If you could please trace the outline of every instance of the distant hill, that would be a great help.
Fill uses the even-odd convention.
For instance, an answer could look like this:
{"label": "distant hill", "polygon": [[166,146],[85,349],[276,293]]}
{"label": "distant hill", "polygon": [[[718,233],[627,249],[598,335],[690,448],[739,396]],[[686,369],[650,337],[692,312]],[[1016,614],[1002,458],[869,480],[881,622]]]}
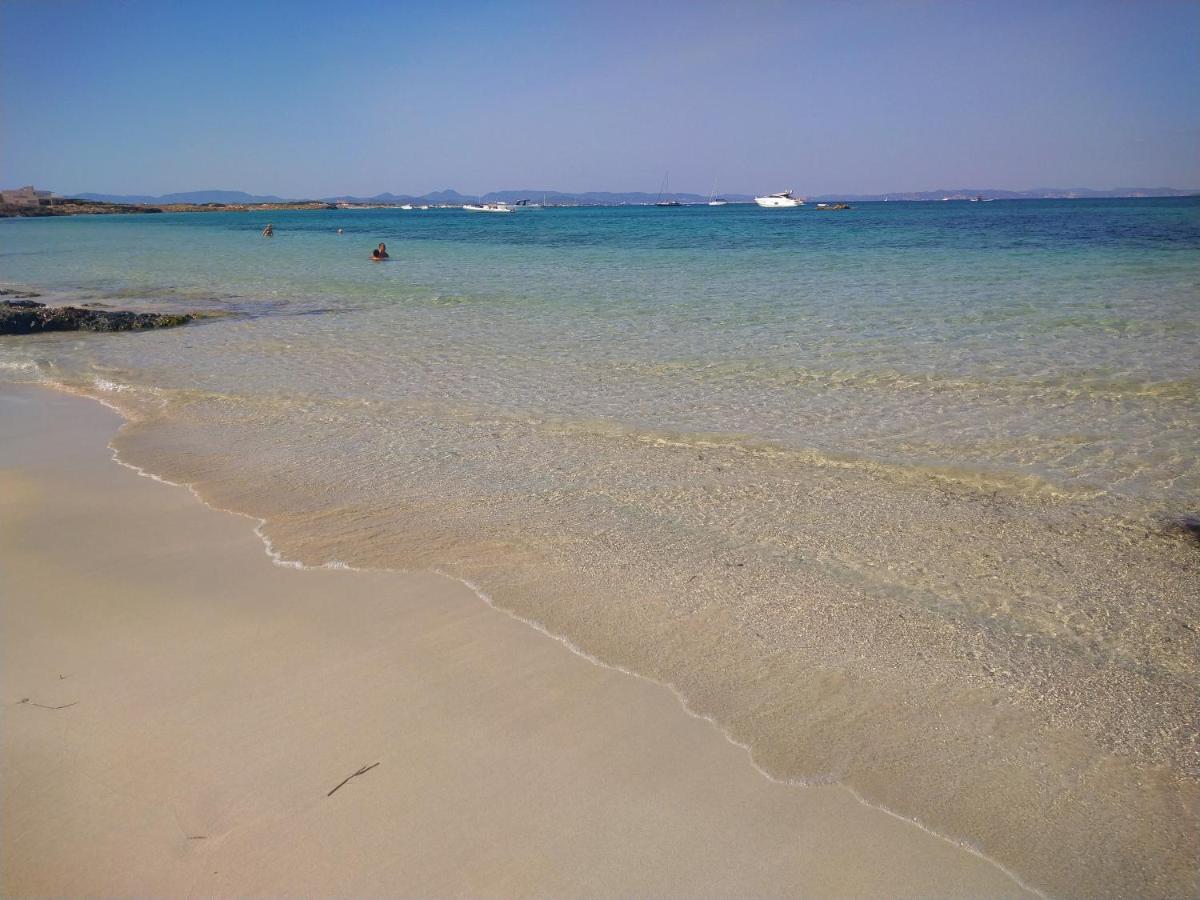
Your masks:
{"label": "distant hill", "polygon": [[[626,205],[651,204],[659,199],[659,195],[639,192],[618,193],[614,192],[594,192],[572,193],[550,190],[534,189],[493,191],[482,195],[465,195],[450,189],[432,192],[424,195],[401,195],[386,193],[365,197],[346,195],[324,198],[330,202],[373,203],[405,203],[454,204],[488,202],[513,202],[524,199],[540,203],[544,197],[548,203],[590,205]],[[686,193],[671,193],[664,196],[685,203],[703,203],[708,201],[708,196]],[[753,199],[752,195],[722,194],[723,199],[748,202]]]}
{"label": "distant hill", "polygon": [[202,190],[189,192],[175,193],[158,196],[140,195],[115,195],[84,193],[72,195],[76,198],[110,203],[167,205],[168,204],[196,204],[213,203],[236,204],[273,203],[287,202],[282,198],[271,195],[253,195],[240,191],[214,190]]}
{"label": "distant hill", "polygon": [[[512,202],[523,199],[541,203],[543,196],[549,204],[604,205],[648,205],[660,199],[659,195],[645,192],[589,192],[573,193],[531,188],[520,190],[500,190],[481,195],[464,195],[450,188],[421,195],[383,193],[368,197],[346,195],[322,199],[332,202],[370,203],[402,203],[455,204],[485,202]],[[1026,191],[1015,191],[981,188],[963,188],[881,194],[798,194],[814,201],[936,201],[944,199],[969,199],[977,196],[1000,199],[1050,199],[1171,197],[1200,195],[1200,190],[1161,188],[1118,188],[1107,190],[1080,188],[1039,188]],[[664,196],[682,203],[705,203],[709,199],[706,195],[678,192]],[[751,194],[721,193],[719,197],[732,202],[752,202]]]}
{"label": "distant hill", "polygon": [[1072,199],[1169,197],[1190,196],[1200,194],[1200,190],[1161,188],[1117,188],[1106,190],[1083,188],[1040,188],[1024,191],[1016,191],[982,188],[968,188],[946,189],[916,192],[900,192],[860,195],[847,194],[811,195],[809,199],[817,200],[894,201],[939,201],[943,199],[960,200],[980,196],[993,199]]}
{"label": "distant hill", "polygon": [[[660,199],[659,195],[645,192],[588,192],[574,193],[532,188],[521,190],[500,190],[481,195],[464,195],[450,188],[421,195],[382,193],[367,197],[344,195],[322,198],[326,201],[377,204],[398,204],[409,203],[459,205],[465,203],[528,200],[539,203],[544,197],[551,205],[648,205]],[[798,194],[814,201],[937,201],[945,198],[956,200],[979,197],[1000,199],[1051,199],[1172,197],[1200,195],[1199,189],[1153,188],[1117,188],[1106,190],[1083,188],[1040,188],[1024,191],[1015,191],[981,188],[963,188],[879,194]],[[294,202],[272,195],[253,195],[242,191],[206,190],[162,195],[116,195],[85,193],[72,195],[80,199],[112,203],[161,205],[218,203],[245,204]],[[683,203],[704,203],[709,199],[705,195],[677,192],[665,196]],[[747,194],[722,193],[721,198],[734,202],[751,202],[754,196]]]}

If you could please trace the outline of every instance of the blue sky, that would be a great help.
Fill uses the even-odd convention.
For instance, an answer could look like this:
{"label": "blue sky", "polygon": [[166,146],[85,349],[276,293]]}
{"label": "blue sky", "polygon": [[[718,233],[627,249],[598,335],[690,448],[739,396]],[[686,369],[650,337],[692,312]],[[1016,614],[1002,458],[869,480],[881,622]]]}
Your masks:
{"label": "blue sky", "polygon": [[471,193],[504,188],[657,191],[666,170],[676,191],[752,192],[790,188],[806,193],[864,193],[957,187],[1124,186],[1200,186],[1200,3],[1192,2],[646,2],[541,3],[133,2],[0,0],[0,181],[6,186],[30,183],[64,192],[151,193],[222,187],[289,196],[421,192],[449,187]]}

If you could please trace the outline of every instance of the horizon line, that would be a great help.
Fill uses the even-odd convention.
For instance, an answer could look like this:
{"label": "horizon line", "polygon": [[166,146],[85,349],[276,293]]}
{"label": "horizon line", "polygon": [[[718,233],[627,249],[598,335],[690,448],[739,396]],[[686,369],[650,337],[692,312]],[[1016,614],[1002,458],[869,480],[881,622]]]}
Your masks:
{"label": "horizon line", "polygon": [[[670,191],[665,193],[641,190],[566,190],[554,188],[500,188],[477,193],[465,193],[453,187],[433,189],[419,193],[384,189],[371,194],[357,194],[346,191],[326,194],[288,197],[281,194],[249,191],[238,188],[209,188],[165,191],[158,194],[88,190],[69,192],[51,191],[65,198],[77,197],[82,194],[131,197],[142,196],[159,198],[179,194],[226,193],[276,197],[282,200],[318,200],[348,197],[377,197],[387,195],[398,197],[422,198],[435,194],[454,194],[465,197],[477,197],[501,193],[524,193],[568,196],[597,195],[621,195],[672,196],[689,195],[705,197],[709,194],[685,190]],[[1044,192],[1081,192],[1096,193],[1160,191],[1169,191],[1181,194],[1200,194],[1200,187],[1177,187],[1166,185],[1149,186],[1118,186],[1103,188],[1080,186],[1042,186],[1023,188],[971,187],[937,187],[920,189],[865,192],[860,190],[836,192],[817,190],[810,191],[805,196],[879,196],[945,193],[993,193],[1022,194]],[[720,192],[720,197],[733,195],[751,197],[756,194],[737,191]],[[21,188],[3,188],[5,192]]]}

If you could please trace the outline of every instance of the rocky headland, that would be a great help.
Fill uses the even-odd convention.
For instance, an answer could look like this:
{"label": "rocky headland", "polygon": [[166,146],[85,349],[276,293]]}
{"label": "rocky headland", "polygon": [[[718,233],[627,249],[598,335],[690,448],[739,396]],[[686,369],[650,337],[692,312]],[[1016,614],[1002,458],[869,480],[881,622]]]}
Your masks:
{"label": "rocky headland", "polygon": [[53,205],[36,205],[5,203],[0,203],[0,218],[9,217],[40,217],[63,216],[82,214],[111,214],[158,213],[164,211],[158,207],[86,200],[60,199],[54,201]]}
{"label": "rocky headland", "polygon": [[336,205],[322,201],[279,202],[246,204],[240,203],[182,203],[151,205],[97,201],[84,199],[58,199],[51,205],[0,204],[0,218],[11,217],[45,217],[83,215],[159,213],[168,212],[236,212],[282,210],[312,210],[337,209]]}

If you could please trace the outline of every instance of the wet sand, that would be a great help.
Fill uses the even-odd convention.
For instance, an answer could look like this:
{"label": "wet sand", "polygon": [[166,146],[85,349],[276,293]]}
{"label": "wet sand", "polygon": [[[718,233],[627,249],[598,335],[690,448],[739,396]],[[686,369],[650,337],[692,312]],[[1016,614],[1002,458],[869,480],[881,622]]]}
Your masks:
{"label": "wet sand", "polygon": [[994,863],[862,802],[838,785],[807,787],[771,782],[713,724],[689,715],[669,688],[589,662],[562,643],[489,606],[463,584],[438,575],[296,569],[271,563],[251,519],[207,508],[185,489],[154,481],[113,463],[107,446],[121,419],[94,402],[35,388],[0,388],[0,688],[3,704],[0,887],[4,894],[625,895],[1017,896],[1027,893]]}

